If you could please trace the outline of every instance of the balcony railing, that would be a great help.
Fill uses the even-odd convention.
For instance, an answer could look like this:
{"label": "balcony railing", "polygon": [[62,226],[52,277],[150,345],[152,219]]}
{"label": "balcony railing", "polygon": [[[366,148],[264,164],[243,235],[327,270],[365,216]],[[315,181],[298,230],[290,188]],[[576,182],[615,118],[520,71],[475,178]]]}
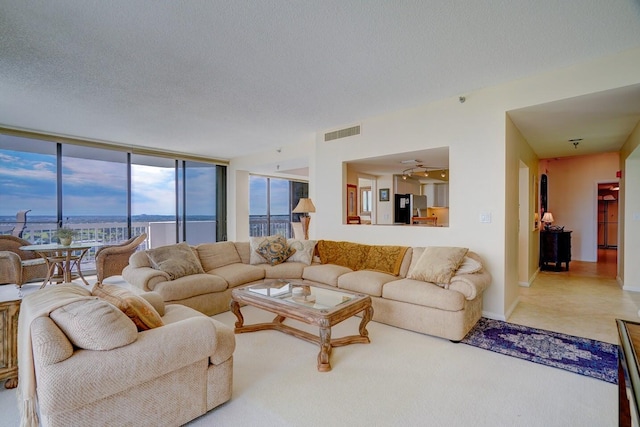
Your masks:
{"label": "balcony railing", "polygon": [[[127,224],[123,222],[114,222],[110,223],[68,223],[64,225],[76,231],[75,242],[97,241],[102,245],[118,244],[128,239]],[[147,232],[148,238],[137,249],[141,250],[176,243],[170,240],[175,236],[175,222],[134,222],[132,226],[132,236],[136,236]],[[292,236],[290,221],[286,219],[272,218],[269,222],[265,217],[252,217],[250,219],[250,236],[260,236],[280,234],[288,238]],[[58,243],[55,234],[57,228],[55,223],[45,223],[29,222],[21,237],[33,244],[43,244]],[[82,270],[90,274],[95,272],[95,254],[99,247],[89,249],[82,261]],[[197,229],[206,223],[206,228],[215,230],[215,221],[203,221],[202,224],[195,222],[188,223],[188,227],[192,227],[193,232],[200,237],[210,235]],[[3,234],[9,234],[12,228],[12,224],[0,224]],[[211,242],[216,240],[215,233],[209,237]],[[194,244],[203,243],[203,241],[188,242]],[[209,236],[204,239],[208,241]]]}

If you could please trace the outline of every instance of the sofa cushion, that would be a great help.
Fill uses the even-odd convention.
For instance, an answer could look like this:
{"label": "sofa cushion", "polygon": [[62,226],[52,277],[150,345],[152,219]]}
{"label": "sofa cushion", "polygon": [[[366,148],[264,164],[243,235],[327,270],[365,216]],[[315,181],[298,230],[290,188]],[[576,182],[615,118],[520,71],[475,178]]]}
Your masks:
{"label": "sofa cushion", "polygon": [[306,240],[288,239],[287,243],[289,247],[295,249],[295,253],[292,254],[285,262],[298,262],[303,263],[307,265],[311,265],[313,258],[314,251],[316,244],[316,240]]}
{"label": "sofa cushion", "polygon": [[299,262],[287,262],[272,266],[268,264],[262,264],[258,266],[263,268],[265,272],[265,279],[302,279],[302,276],[304,269],[307,265],[307,264]]}
{"label": "sofa cushion", "polygon": [[351,242],[339,241],[319,240],[317,243],[318,251],[322,264],[333,264],[346,267],[352,270],[358,270],[362,269],[368,254],[370,246]]}
{"label": "sofa cushion", "polygon": [[462,262],[463,258],[468,251],[468,248],[452,247],[427,247],[413,268],[407,275],[408,278],[439,284],[448,284],[450,280]]}
{"label": "sofa cushion", "polygon": [[224,242],[209,243],[199,244],[196,248],[202,267],[205,272],[216,268],[235,263],[240,263],[242,261],[233,242],[226,241]]}
{"label": "sofa cushion", "polygon": [[276,236],[269,236],[263,239],[258,245],[254,252],[258,253],[261,256],[271,265],[276,265],[286,261],[295,251],[295,249],[289,247],[285,237],[280,235]]}
{"label": "sofa cushion", "polygon": [[131,319],[139,331],[152,329],[163,325],[162,319],[158,313],[148,301],[125,288],[114,285],[108,285],[97,283],[92,290],[92,294],[112,304],[118,308]]}
{"label": "sofa cushion", "polygon": [[338,287],[350,291],[380,297],[382,294],[383,285],[391,281],[399,279],[396,276],[382,272],[367,270],[360,270],[362,271],[357,271],[346,273],[338,277]]}
{"label": "sofa cushion", "polygon": [[223,278],[227,283],[229,288],[235,287],[264,279],[265,275],[265,271],[262,266],[242,264],[233,264],[215,269],[209,272]]}
{"label": "sofa cushion", "polygon": [[148,255],[146,251],[137,251],[132,254],[129,258],[129,266],[133,268],[152,267],[151,262]]}
{"label": "sofa cushion", "polygon": [[31,324],[31,336],[33,348],[33,353],[38,362],[45,366],[55,364],[67,359],[73,355],[73,345],[69,339],[50,317],[42,316],[34,319]]}
{"label": "sofa cushion", "polygon": [[155,286],[154,291],[161,295],[163,300],[167,302],[184,300],[193,297],[218,292],[222,292],[228,288],[228,284],[224,278],[214,274],[203,273],[186,276],[172,281],[166,281],[159,283]]}
{"label": "sofa cushion", "polygon": [[382,297],[386,299],[404,302],[448,311],[459,311],[464,309],[465,305],[465,297],[459,292],[452,290],[448,290],[432,283],[407,278],[392,281],[385,284],[382,291]]}
{"label": "sofa cushion", "polygon": [[324,264],[320,265],[313,265],[305,267],[302,275],[303,279],[336,287],[338,286],[338,278],[342,275],[354,271],[346,267],[333,264]]}
{"label": "sofa cushion", "polygon": [[52,311],[50,317],[76,347],[91,350],[109,350],[130,344],[136,340],[138,331],[135,324],[120,310],[103,299],[96,298],[78,301],[71,303]]}
{"label": "sofa cushion", "polygon": [[234,242],[234,244],[239,255],[241,259],[241,262],[245,264],[250,264],[251,258],[251,251],[250,242],[246,241],[244,242]]}
{"label": "sofa cushion", "polygon": [[183,242],[173,245],[162,246],[157,248],[146,250],[148,256],[154,269],[163,271],[169,275],[172,280],[191,274],[195,274],[204,273],[201,263],[191,248],[187,243]]}
{"label": "sofa cushion", "polygon": [[397,276],[400,272],[400,271],[406,251],[410,248],[403,246],[372,245],[370,247],[363,265],[363,269],[373,270],[385,273],[389,273]]}

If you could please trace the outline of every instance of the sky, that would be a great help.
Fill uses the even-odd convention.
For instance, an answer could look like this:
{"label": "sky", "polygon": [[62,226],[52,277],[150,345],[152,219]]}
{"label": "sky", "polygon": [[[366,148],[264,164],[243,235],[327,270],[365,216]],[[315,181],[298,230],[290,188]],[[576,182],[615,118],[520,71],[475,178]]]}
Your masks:
{"label": "sky", "polygon": [[[91,215],[126,216],[126,196],[127,178],[126,163],[122,163],[64,156],[62,165],[63,199],[63,216]],[[6,150],[0,150],[0,216],[12,216],[21,210],[30,210],[29,215],[56,216],[57,209],[56,196],[56,162],[55,155]],[[132,215],[175,215],[175,169],[141,165],[132,165]],[[187,207],[189,215],[215,215],[215,168],[187,168]]]}

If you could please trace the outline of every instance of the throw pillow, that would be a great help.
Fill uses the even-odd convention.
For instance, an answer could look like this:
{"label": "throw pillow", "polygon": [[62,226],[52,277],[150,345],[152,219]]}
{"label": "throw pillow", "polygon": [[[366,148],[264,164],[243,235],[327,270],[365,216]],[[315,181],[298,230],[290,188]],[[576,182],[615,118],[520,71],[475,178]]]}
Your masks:
{"label": "throw pillow", "polygon": [[286,261],[296,250],[288,246],[284,236],[269,236],[257,246],[256,252],[260,255],[271,265],[276,265]]}
{"label": "throw pillow", "polygon": [[146,250],[148,256],[154,269],[163,271],[169,275],[171,280],[174,280],[181,277],[194,274],[202,274],[204,271],[200,262],[189,245],[184,242],[178,244],[159,247],[157,248]]}
{"label": "throw pillow", "polygon": [[454,274],[472,274],[482,270],[483,266],[480,262],[468,256],[465,256],[462,263],[458,269]]}
{"label": "throw pillow", "polygon": [[92,294],[112,304],[118,308],[131,319],[139,331],[151,329],[164,325],[162,319],[158,313],[148,301],[128,290],[119,286],[97,283],[92,290]]}
{"label": "throw pillow", "polygon": [[462,262],[464,257],[468,251],[468,248],[452,247],[427,247],[412,270],[408,273],[408,278],[439,284],[448,284]]}
{"label": "throw pillow", "polygon": [[49,316],[76,347],[89,350],[109,350],[127,345],[136,340],[138,332],[133,322],[123,313],[111,304],[99,298],[78,301],[71,303],[52,311]]}
{"label": "throw pillow", "polygon": [[290,248],[295,249],[295,253],[293,253],[285,262],[298,262],[303,263],[307,265],[311,265],[316,242],[315,240],[304,240],[288,239],[287,243]]}

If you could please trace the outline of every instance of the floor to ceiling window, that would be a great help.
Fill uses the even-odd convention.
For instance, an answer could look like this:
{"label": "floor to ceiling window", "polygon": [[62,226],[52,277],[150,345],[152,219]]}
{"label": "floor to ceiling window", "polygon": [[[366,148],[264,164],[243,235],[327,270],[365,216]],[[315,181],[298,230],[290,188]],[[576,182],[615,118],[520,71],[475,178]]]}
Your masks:
{"label": "floor to ceiling window", "polygon": [[93,144],[62,143],[0,132],[0,234],[11,234],[16,226],[16,213],[27,210],[27,225],[21,236],[33,244],[50,243],[56,228],[63,225],[76,229],[80,240],[96,240],[104,244],[119,242],[144,232],[148,233],[147,248],[185,241],[191,244],[216,241],[226,237],[226,218],[219,205],[226,207],[225,167],[217,164],[127,152],[115,147],[98,148]]}
{"label": "floor to ceiling window", "polygon": [[290,222],[298,219],[300,214],[291,214],[301,197],[307,197],[308,191],[308,183],[283,179],[251,175],[250,180],[249,208],[250,214],[250,236],[282,235],[289,237],[293,237]]}

